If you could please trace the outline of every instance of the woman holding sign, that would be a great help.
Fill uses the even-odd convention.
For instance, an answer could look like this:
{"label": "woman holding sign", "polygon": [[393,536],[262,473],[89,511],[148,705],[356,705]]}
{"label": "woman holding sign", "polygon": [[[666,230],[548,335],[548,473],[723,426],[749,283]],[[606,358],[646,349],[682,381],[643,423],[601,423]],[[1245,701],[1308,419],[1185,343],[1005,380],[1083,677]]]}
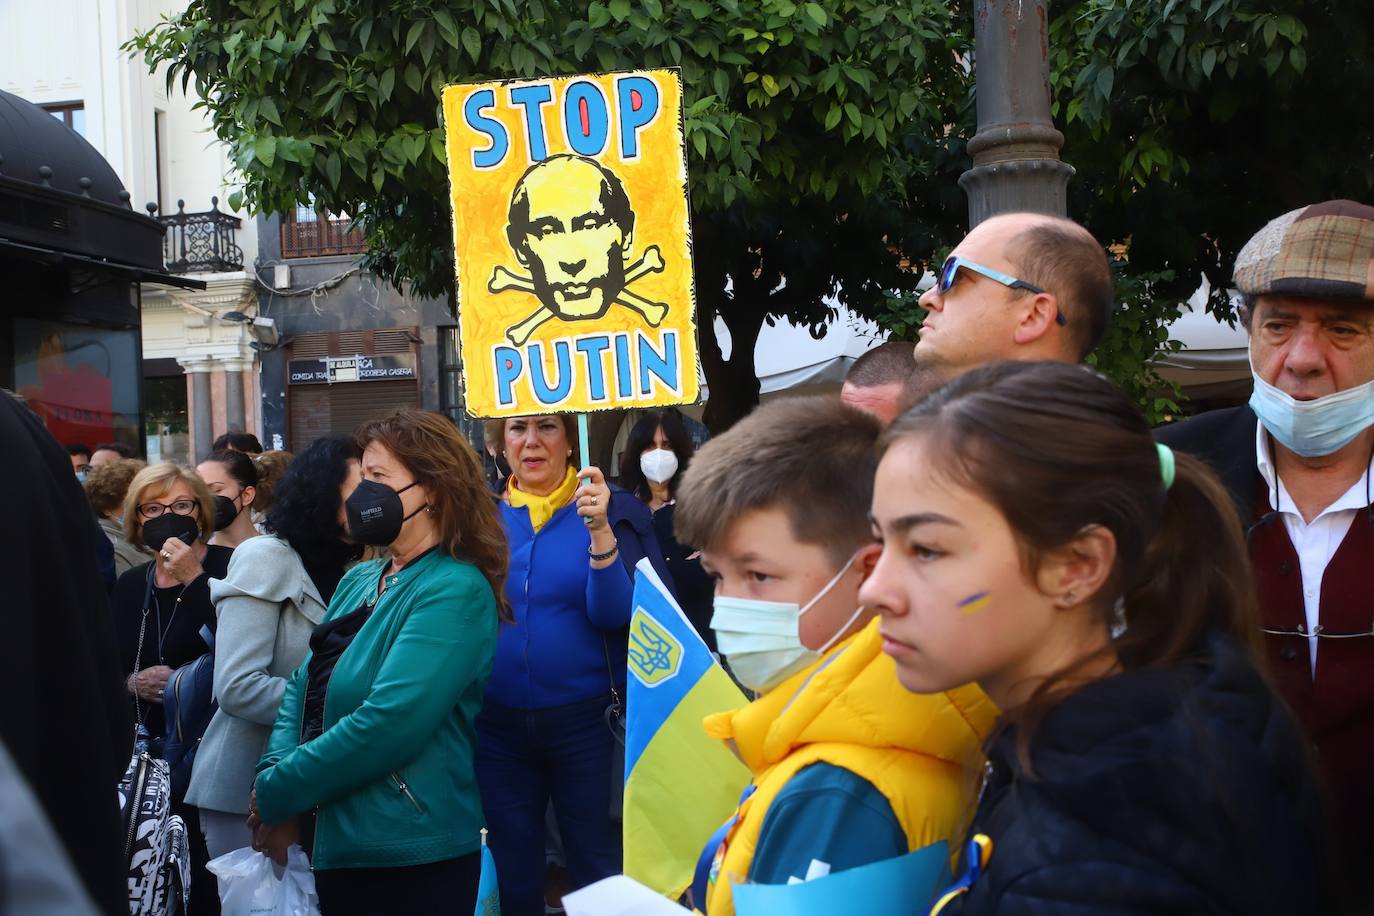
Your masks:
{"label": "woman holding sign", "polygon": [[501,627],[485,705],[477,720],[477,772],[505,916],[542,916],[544,911],[545,815],[551,801],[562,837],[572,887],[580,887],[620,871],[619,790],[624,778],[618,760],[623,731],[618,734],[626,673],[626,631],[631,612],[633,566],[646,555],[667,581],[648,508],[630,493],[607,484],[599,467],[585,467],[579,474],[572,465],[575,424],[572,415],[544,415],[491,421],[491,438],[500,443],[512,469],[499,504],[511,551],[506,593],[515,621]]}

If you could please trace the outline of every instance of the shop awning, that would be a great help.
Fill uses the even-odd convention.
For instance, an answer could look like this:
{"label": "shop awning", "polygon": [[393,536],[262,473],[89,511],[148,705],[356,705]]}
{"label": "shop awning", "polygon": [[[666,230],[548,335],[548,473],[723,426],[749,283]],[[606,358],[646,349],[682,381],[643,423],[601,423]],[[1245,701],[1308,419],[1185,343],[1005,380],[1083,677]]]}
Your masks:
{"label": "shop awning", "polygon": [[205,281],[113,261],[94,258],[53,249],[21,243],[0,237],[0,256],[5,254],[54,266],[66,266],[114,274],[135,282],[157,284],[185,289],[200,290],[206,289]]}

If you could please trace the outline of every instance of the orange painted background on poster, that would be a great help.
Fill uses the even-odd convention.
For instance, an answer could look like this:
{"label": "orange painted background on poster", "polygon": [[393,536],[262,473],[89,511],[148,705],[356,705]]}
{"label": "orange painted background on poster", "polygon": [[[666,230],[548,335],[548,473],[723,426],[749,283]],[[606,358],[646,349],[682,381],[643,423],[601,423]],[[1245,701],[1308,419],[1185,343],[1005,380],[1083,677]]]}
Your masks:
{"label": "orange painted background on poster", "polygon": [[[468,413],[488,417],[692,403],[700,398],[680,75],[675,69],[448,86],[443,94],[457,269],[460,334]],[[565,97],[574,82],[592,82],[600,86],[607,101],[608,127],[604,151],[592,157],[620,178],[635,216],[626,267],[636,263],[652,245],[662,254],[663,269],[635,280],[625,288],[641,299],[667,304],[668,311],[656,329],[636,310],[614,303],[601,318],[570,320],[554,317],[537,326],[522,345],[510,340],[512,329],[541,309],[535,293],[513,289],[492,293],[489,288],[500,269],[525,280],[529,271],[519,263],[506,233],[513,188],[535,161],[527,127],[527,109],[537,110],[546,157],[573,152],[564,127]],[[659,109],[653,121],[634,132],[638,156],[627,160],[622,154],[622,118],[615,82],[628,77],[648,78],[658,90]],[[536,397],[532,377],[537,353],[546,388],[559,378],[557,340],[571,356],[572,382],[567,397],[553,405]],[[575,349],[578,338],[606,334],[607,346],[597,351],[603,363],[605,398],[594,401],[592,357]],[[548,104],[523,106],[511,100],[512,90],[547,85],[552,98]],[[494,157],[492,130],[480,117],[501,124],[508,146],[500,162],[483,169],[479,164]],[[676,349],[677,389],[663,383],[663,363],[670,340]],[[514,349],[523,359],[524,372],[512,382],[509,363],[503,376],[499,358]],[[633,392],[626,398],[619,361],[628,353]],[[642,374],[638,356],[649,346],[657,373]],[[574,105],[573,118],[585,115]]]}

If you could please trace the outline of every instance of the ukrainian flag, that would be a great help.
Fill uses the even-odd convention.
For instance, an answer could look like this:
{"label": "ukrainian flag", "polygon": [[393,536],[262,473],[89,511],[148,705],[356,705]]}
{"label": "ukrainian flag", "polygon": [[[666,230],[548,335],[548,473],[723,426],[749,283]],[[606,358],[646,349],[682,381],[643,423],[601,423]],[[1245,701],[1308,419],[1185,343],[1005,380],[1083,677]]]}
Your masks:
{"label": "ukrainian flag", "polygon": [[706,839],[733,813],[741,792],[752,777],[747,767],[721,743],[706,737],[701,723],[707,715],[746,706],[747,699],[718,664],[647,560],[638,563],[629,636],[623,837],[624,874],[675,900],[689,885]]}

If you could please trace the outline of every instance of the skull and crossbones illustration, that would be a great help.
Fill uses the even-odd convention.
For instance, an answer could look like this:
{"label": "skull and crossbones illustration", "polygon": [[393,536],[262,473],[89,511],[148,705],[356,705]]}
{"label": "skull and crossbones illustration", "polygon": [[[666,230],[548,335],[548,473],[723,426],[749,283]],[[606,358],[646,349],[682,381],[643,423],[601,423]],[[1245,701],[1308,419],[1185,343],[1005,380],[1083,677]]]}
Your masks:
{"label": "skull and crossbones illustration", "polygon": [[562,153],[537,162],[519,179],[512,193],[506,236],[519,264],[529,272],[524,277],[498,264],[487,285],[490,293],[516,291],[534,295],[540,303],[537,311],[508,328],[505,336],[517,347],[527,342],[535,329],[549,320],[580,321],[601,318],[614,303],[630,309],[642,316],[650,327],[658,327],[669,312],[667,303],[653,301],[626,288],[631,284],[666,267],[659,247],[650,244],[635,262],[625,265],[631,253],[635,215],[620,178],[595,160]]}

